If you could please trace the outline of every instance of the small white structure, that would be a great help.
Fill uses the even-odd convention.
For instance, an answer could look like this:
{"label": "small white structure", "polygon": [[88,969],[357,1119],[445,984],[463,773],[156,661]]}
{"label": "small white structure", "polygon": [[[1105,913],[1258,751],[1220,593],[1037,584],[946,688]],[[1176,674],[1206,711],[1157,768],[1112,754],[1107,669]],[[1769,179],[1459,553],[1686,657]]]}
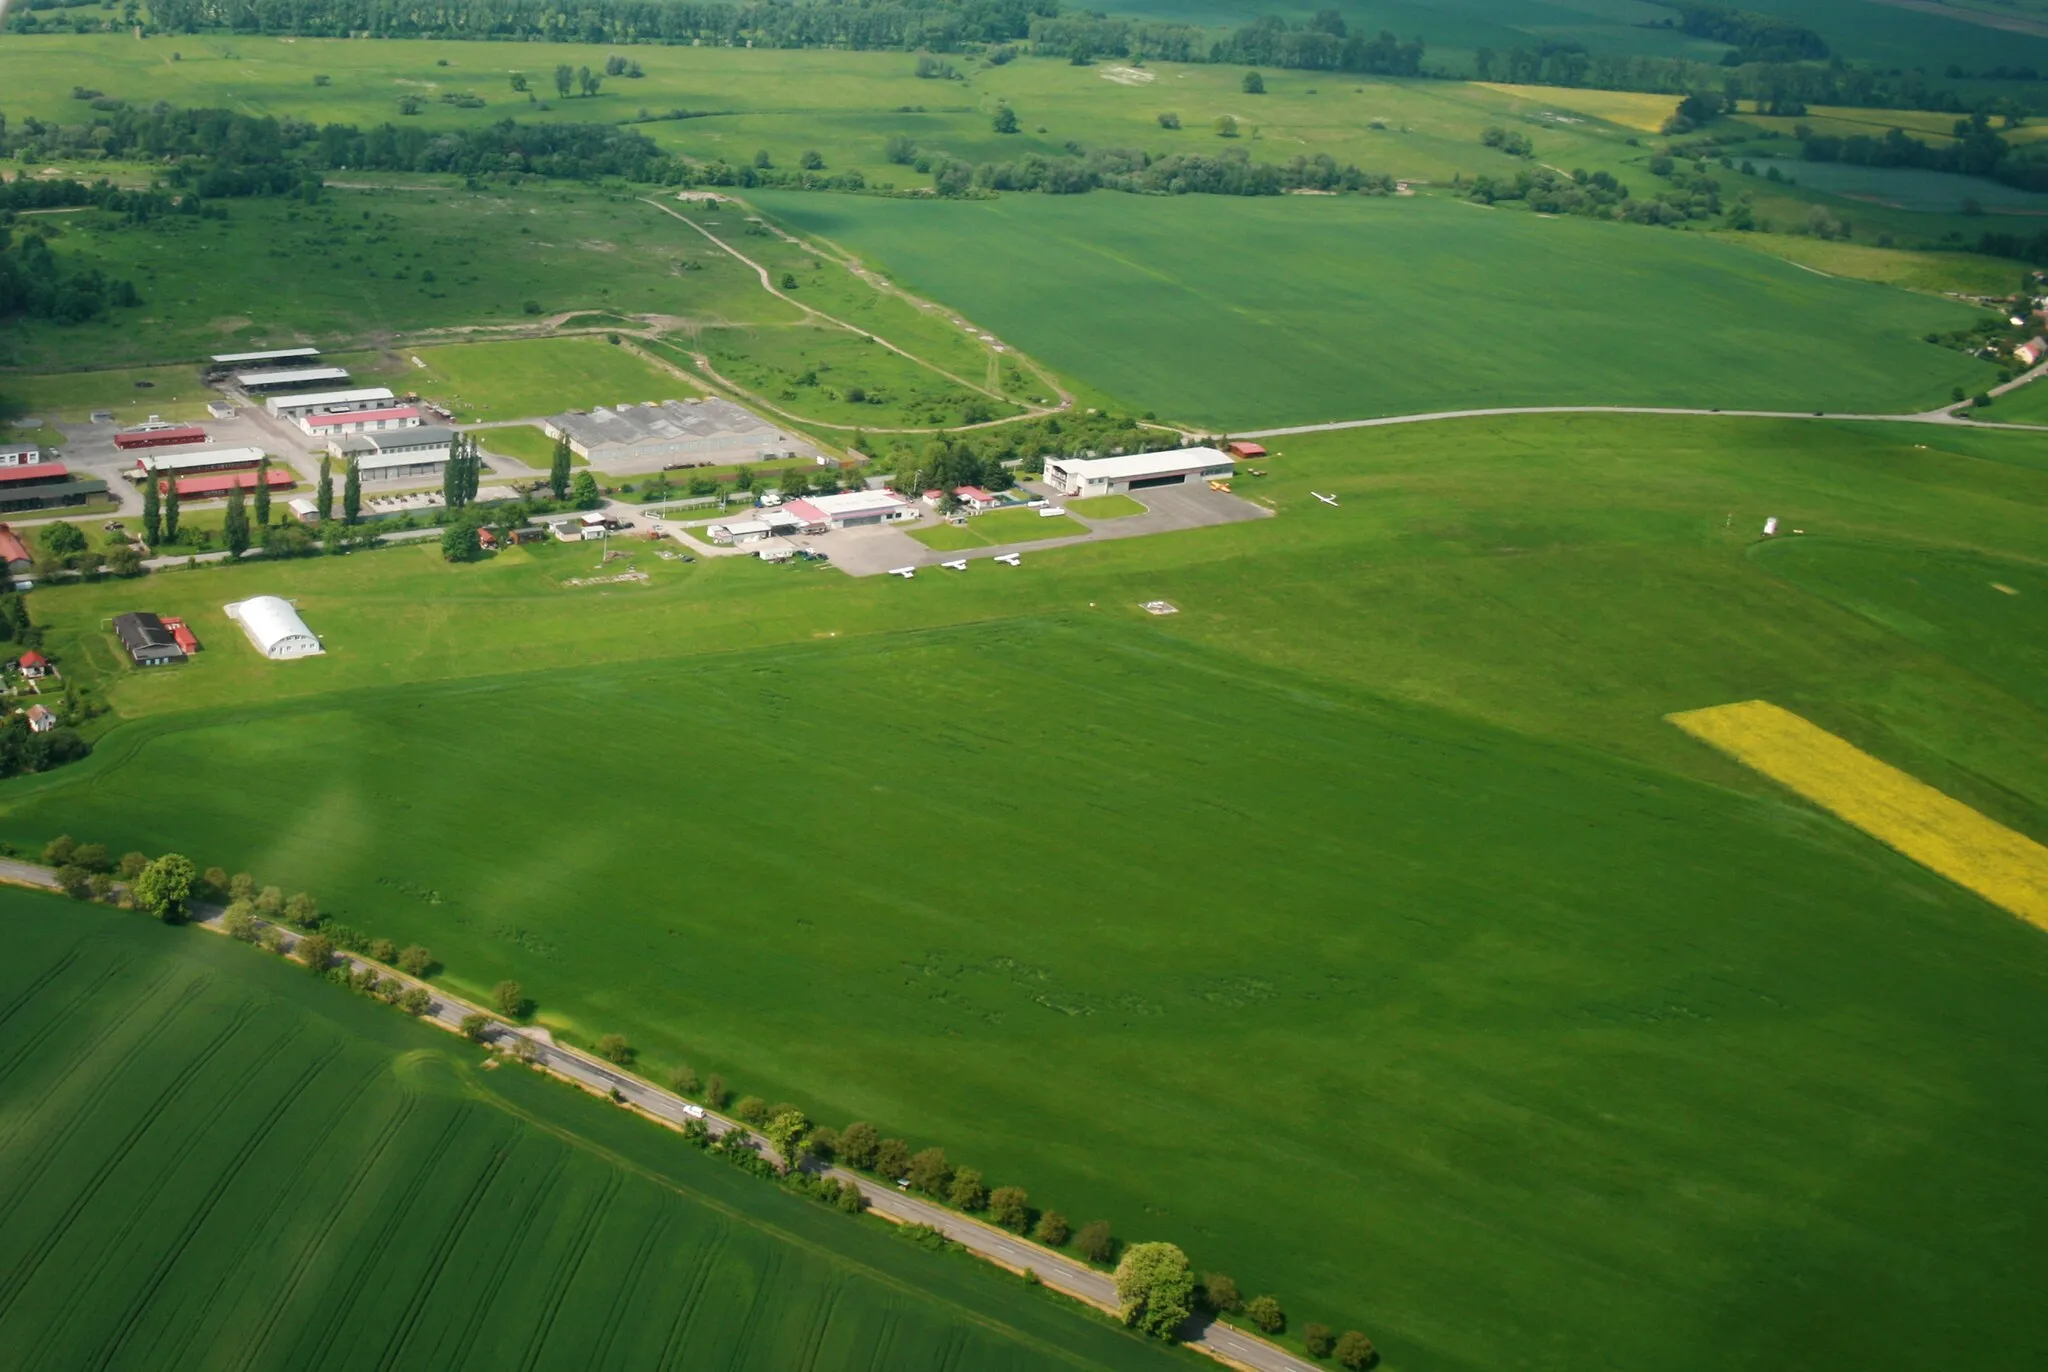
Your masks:
{"label": "small white structure", "polygon": [[325,653],[324,648],[290,603],[279,597],[265,595],[226,605],[224,609],[229,618],[239,624],[253,645],[265,656],[276,661]]}
{"label": "small white structure", "polygon": [[817,532],[915,520],[919,509],[909,501],[888,490],[847,492],[831,495],[818,495],[790,501],[785,508],[791,517]]}
{"label": "small white structure", "polygon": [[1045,464],[1045,481],[1058,492],[1069,497],[1093,496],[1183,484],[1193,481],[1226,480],[1235,475],[1234,458],[1215,448],[1198,447],[1097,459],[1048,458]]}
{"label": "small white structure", "polygon": [[1764,536],[1771,537],[1776,535],[1779,522],[1777,517],[1768,517],[1763,527]]}

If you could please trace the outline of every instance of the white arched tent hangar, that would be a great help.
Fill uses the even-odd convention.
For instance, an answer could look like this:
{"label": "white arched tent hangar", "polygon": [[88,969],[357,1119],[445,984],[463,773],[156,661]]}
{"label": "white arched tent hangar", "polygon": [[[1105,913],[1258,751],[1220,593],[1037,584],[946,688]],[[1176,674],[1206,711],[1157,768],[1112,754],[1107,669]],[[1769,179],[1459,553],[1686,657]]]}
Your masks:
{"label": "white arched tent hangar", "polygon": [[321,654],[324,648],[290,603],[277,596],[260,596],[225,606],[225,613],[239,624],[254,646],[269,659],[281,660]]}

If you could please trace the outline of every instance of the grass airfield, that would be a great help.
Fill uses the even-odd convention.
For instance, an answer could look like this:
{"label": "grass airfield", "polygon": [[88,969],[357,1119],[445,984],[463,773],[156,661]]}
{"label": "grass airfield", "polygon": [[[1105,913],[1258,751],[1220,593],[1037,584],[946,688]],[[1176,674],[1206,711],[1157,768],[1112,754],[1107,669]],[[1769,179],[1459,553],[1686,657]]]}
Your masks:
{"label": "grass airfield", "polygon": [[[1662,721],[1672,709],[1767,697],[2026,833],[2048,833],[2048,714],[2023,683],[2048,593],[2033,573],[2048,478],[2025,435],[1787,422],[1582,418],[1469,422],[1286,440],[1257,490],[1281,519],[1030,556],[1016,574],[851,582],[825,569],[651,561],[644,586],[562,589],[589,554],[553,547],[453,569],[418,551],[161,578],[154,608],[190,614],[210,648],[186,671],[124,674],[111,693],[126,723],[83,765],[10,787],[0,832],[19,843],[65,831],[292,877],[353,925],[431,944],[463,988],[518,976],[563,1034],[626,1033],[654,1071],[678,1059],[834,1121],[866,1116],[1133,1238],[1168,1237],[1309,1320],[1368,1328],[1399,1367],[1741,1366],[1838,1366],[1890,1352],[2012,1366],[2040,1356],[2038,1330],[2007,1317],[2042,1275],[2027,1234],[2048,1207],[2036,1170],[2048,950],[2037,932],[1802,805]],[[217,606],[258,586],[297,597],[331,654],[281,666],[253,658]],[[69,662],[112,661],[96,627],[128,587],[38,593]],[[1907,599],[1934,558],[1954,613]],[[1754,546],[1766,513],[1811,533]],[[1183,613],[1153,620],[1137,604],[1160,596]]]}
{"label": "grass airfield", "polygon": [[0,1039],[9,1107],[0,1121],[0,1349],[11,1369],[243,1369],[732,1367],[898,1368],[1149,1369],[1184,1365],[1165,1349],[1090,1320],[980,1264],[939,1259],[700,1155],[626,1114],[515,1067],[480,1071],[481,1051],[225,938],[9,888],[0,892]]}

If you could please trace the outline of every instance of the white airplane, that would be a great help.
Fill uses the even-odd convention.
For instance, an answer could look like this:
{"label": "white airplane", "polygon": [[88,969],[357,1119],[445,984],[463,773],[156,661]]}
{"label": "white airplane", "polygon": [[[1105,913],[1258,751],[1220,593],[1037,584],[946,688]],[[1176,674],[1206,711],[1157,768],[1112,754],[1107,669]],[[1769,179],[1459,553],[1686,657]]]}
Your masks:
{"label": "white airplane", "polygon": [[1328,494],[1312,491],[1311,494],[1320,501],[1332,507],[1337,507],[1339,503],[1337,497],[1333,494]]}
{"label": "white airplane", "polygon": [[911,579],[914,575],[916,569],[913,565],[888,570],[887,575],[899,576],[905,579]]}
{"label": "white airplane", "polygon": [[944,569],[959,571],[966,571],[968,563],[964,558],[959,560],[947,561],[940,564]]}
{"label": "white airplane", "polygon": [[1021,561],[1021,555],[1013,553],[994,557],[994,561],[1013,567],[1019,566]]}

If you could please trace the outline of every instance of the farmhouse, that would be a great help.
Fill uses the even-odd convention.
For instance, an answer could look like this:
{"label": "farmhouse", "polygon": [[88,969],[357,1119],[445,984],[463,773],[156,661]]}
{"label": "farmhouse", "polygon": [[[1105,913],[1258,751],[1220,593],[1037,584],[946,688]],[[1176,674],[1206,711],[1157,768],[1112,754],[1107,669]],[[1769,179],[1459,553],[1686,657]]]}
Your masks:
{"label": "farmhouse", "polygon": [[40,703],[35,703],[30,706],[26,713],[29,729],[35,733],[48,733],[57,727],[57,715],[46,706]]}
{"label": "farmhouse", "polygon": [[202,443],[206,440],[205,429],[195,425],[179,425],[160,422],[150,422],[121,431],[114,436],[114,447],[124,451]]}
{"label": "farmhouse", "polygon": [[593,464],[707,462],[721,457],[727,460],[756,460],[789,447],[794,439],[742,407],[720,398],[706,398],[684,402],[672,400],[561,414],[546,421],[542,428],[549,438],[567,438],[572,450]]}
{"label": "farmhouse", "polygon": [[265,656],[274,660],[285,660],[324,653],[324,648],[290,603],[279,597],[265,595],[224,606],[229,617],[239,623],[252,644]]}
{"label": "farmhouse", "polygon": [[893,492],[884,490],[847,492],[831,495],[814,496],[789,502],[783,509],[807,527],[819,531],[869,526],[917,519],[918,511],[912,503]]}
{"label": "farmhouse", "polygon": [[2048,338],[2038,336],[2014,348],[2014,356],[2024,364],[2031,367],[2048,355]]}
{"label": "farmhouse", "polygon": [[436,426],[414,426],[378,432],[353,434],[330,441],[330,451],[344,459],[354,458],[362,479],[366,481],[441,475],[450,457],[454,430]]}
{"label": "farmhouse", "polygon": [[306,414],[389,408],[393,406],[396,398],[388,388],[377,387],[282,396],[274,396],[265,402],[266,411],[275,417],[294,422]]}
{"label": "farmhouse", "polygon": [[23,677],[31,679],[40,679],[50,674],[53,670],[47,658],[34,649],[30,649],[22,654],[17,663],[18,669]]}
{"label": "farmhouse", "polygon": [[972,513],[979,513],[994,509],[1003,503],[999,498],[978,487],[972,486],[960,486],[954,493],[961,505]]}
{"label": "farmhouse", "polygon": [[1062,495],[1076,497],[1125,492],[1187,483],[1191,480],[1227,480],[1235,474],[1232,457],[1214,448],[1199,447],[1097,459],[1047,458],[1045,465],[1045,481]]}
{"label": "farmhouse", "polygon": [[0,560],[9,572],[21,572],[29,570],[33,563],[33,557],[22,538],[6,525],[0,523]]}
{"label": "farmhouse", "polygon": [[185,661],[187,654],[177,643],[173,634],[156,614],[147,612],[131,612],[113,617],[113,630],[137,666],[148,667]]}
{"label": "farmhouse", "polygon": [[293,390],[311,385],[329,385],[348,382],[351,374],[343,367],[310,367],[262,369],[237,372],[234,376],[235,383],[249,393],[269,393]]}
{"label": "farmhouse", "polygon": [[421,412],[417,406],[395,405],[371,409],[308,413],[300,416],[295,421],[302,430],[317,439],[402,428],[417,427],[422,424]]}

